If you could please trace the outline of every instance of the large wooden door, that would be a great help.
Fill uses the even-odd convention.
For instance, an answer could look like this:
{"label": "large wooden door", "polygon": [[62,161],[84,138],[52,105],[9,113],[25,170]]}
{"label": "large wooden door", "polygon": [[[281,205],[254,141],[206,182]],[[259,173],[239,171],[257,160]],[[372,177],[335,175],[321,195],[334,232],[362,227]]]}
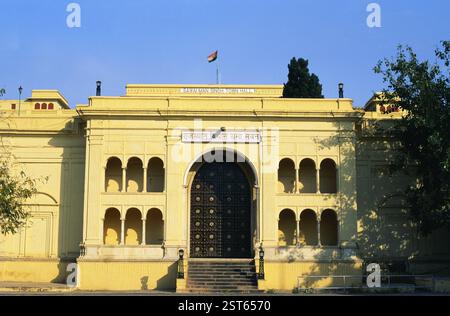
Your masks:
{"label": "large wooden door", "polygon": [[251,258],[251,193],[249,183],[244,173],[236,163],[215,163],[204,163],[197,173],[192,184],[191,191],[190,232],[190,256],[194,258]]}

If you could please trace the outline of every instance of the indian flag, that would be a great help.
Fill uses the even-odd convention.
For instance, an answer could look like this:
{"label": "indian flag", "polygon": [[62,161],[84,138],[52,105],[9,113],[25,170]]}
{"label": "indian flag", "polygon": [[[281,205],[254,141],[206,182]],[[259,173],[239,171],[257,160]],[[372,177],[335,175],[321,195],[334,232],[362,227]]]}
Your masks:
{"label": "indian flag", "polygon": [[218,51],[215,51],[215,52],[209,55],[208,57],[208,61],[209,63],[213,62],[217,59],[218,55]]}

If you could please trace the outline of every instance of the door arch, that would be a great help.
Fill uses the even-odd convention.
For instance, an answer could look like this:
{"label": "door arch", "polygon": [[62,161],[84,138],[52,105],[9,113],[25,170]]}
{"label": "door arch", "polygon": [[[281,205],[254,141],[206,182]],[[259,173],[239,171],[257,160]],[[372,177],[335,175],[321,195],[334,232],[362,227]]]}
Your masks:
{"label": "door arch", "polygon": [[238,162],[204,162],[198,169],[192,181],[190,193],[190,256],[194,258],[251,258],[253,250],[252,243],[252,187],[246,173]]}

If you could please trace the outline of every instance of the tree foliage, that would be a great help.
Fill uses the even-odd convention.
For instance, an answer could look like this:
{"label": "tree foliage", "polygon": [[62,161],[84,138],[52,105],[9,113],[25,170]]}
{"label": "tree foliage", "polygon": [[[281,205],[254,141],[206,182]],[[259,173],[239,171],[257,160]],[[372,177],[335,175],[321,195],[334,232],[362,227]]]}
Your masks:
{"label": "tree foliage", "polygon": [[449,76],[450,54],[450,42],[445,40],[435,52],[436,60],[432,62],[426,60],[421,61],[410,47],[399,47],[396,58],[392,60],[388,59],[381,60],[375,68],[375,72],[382,75],[384,81],[387,86],[384,92],[386,98],[384,102],[397,105],[405,111],[403,118],[396,123],[393,129],[388,132],[399,141],[398,155],[392,165],[393,169],[406,172],[413,170],[416,181],[407,188],[405,193],[410,215],[417,226],[420,233],[426,235],[439,228],[450,225],[450,80]]}
{"label": "tree foliage", "polygon": [[24,171],[20,171],[17,175],[13,173],[11,163],[3,157],[0,162],[0,232],[4,235],[17,233],[20,228],[26,225],[27,219],[31,216],[24,202],[36,193],[36,180],[32,179],[26,175]]}
{"label": "tree foliage", "polygon": [[4,88],[0,88],[0,97],[2,97],[5,93],[6,95],[6,90]]}
{"label": "tree foliage", "polygon": [[288,67],[289,71],[288,76],[288,82],[284,85],[283,98],[323,98],[322,91],[322,86],[318,77],[318,76],[313,73],[311,75],[308,67],[309,61],[302,58],[298,59],[292,58]]}

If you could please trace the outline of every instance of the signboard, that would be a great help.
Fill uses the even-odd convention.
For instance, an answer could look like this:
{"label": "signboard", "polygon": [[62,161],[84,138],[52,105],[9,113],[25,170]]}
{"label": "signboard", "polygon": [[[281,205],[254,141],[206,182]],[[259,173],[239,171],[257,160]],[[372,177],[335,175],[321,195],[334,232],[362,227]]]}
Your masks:
{"label": "signboard", "polygon": [[256,89],[248,88],[182,88],[181,87],[180,92],[184,94],[252,94],[256,93]]}
{"label": "signboard", "polygon": [[259,132],[243,131],[223,131],[219,130],[217,131],[202,131],[186,132],[182,132],[182,142],[189,143],[261,143],[261,136]]}

